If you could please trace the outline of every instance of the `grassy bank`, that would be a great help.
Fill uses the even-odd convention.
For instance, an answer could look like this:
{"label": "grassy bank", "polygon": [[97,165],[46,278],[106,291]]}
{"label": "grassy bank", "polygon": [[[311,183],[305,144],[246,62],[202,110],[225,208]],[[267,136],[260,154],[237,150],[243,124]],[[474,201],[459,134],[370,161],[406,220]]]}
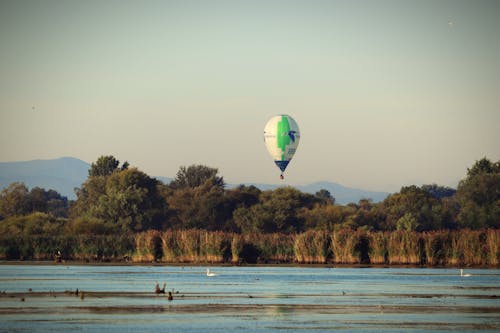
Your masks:
{"label": "grassy bank", "polygon": [[458,231],[412,232],[406,231],[378,232],[344,229],[331,232],[321,231],[309,231],[297,234],[238,234],[191,229],[185,230],[149,231],[135,234],[60,236],[54,235],[9,237],[5,235],[0,236],[0,260],[54,260],[59,250],[64,260],[121,262],[119,261],[178,263],[292,263],[315,264],[352,264],[452,266],[481,266],[498,267],[500,260],[500,230],[491,229],[478,231],[464,230]]}

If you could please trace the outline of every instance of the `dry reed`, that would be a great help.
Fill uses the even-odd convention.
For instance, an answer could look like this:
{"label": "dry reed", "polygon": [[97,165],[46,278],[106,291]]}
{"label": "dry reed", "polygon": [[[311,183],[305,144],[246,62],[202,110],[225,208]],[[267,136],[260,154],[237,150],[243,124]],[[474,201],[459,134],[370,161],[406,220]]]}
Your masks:
{"label": "dry reed", "polygon": [[420,239],[420,233],[402,230],[397,231],[394,231],[389,234],[388,243],[387,242],[388,260],[389,264],[421,264],[422,252]]}
{"label": "dry reed", "polygon": [[295,236],[294,246],[295,260],[299,263],[326,263],[328,255],[328,238],[325,231],[310,230],[303,233],[299,234]]}
{"label": "dry reed", "polygon": [[385,232],[369,232],[367,235],[369,243],[368,253],[369,257],[370,263],[375,264],[383,264],[387,263],[387,255],[388,257],[387,248],[387,244],[388,234]]}
{"label": "dry reed", "polygon": [[334,231],[331,236],[331,246],[333,254],[334,262],[341,264],[356,264],[361,262],[361,259],[359,250],[360,234],[358,231],[354,231],[350,229],[339,229],[341,230]]}

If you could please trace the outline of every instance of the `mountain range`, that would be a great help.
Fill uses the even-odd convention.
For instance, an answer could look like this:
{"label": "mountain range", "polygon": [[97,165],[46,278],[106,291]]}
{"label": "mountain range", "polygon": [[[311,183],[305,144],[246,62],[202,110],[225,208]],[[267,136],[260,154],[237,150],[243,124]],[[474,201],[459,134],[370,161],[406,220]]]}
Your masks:
{"label": "mountain range", "polygon": [[[90,166],[87,162],[71,157],[62,157],[57,159],[25,161],[19,162],[0,162],[0,189],[6,188],[10,184],[14,182],[22,182],[30,189],[36,186],[47,189],[53,189],[72,200],[76,199],[76,197],[74,189],[78,187],[87,179]],[[314,194],[322,189],[328,190],[335,199],[335,202],[339,204],[345,204],[353,202],[357,203],[360,199],[367,198],[377,202],[384,200],[390,193],[363,190],[344,186],[337,183],[324,181],[326,182],[317,182],[306,185],[291,185],[301,191]],[[246,183],[243,185],[253,185],[262,190],[271,190],[279,187],[282,185],[270,184]],[[173,178],[154,176],[159,180],[165,183],[169,183]],[[234,188],[239,184],[227,184],[227,188]]]}

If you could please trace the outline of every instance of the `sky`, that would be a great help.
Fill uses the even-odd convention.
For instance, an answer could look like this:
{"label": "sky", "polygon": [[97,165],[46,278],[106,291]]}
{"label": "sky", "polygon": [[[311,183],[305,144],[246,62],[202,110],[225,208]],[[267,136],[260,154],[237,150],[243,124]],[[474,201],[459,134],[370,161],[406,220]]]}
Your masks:
{"label": "sky", "polygon": [[[495,162],[500,158],[500,1],[421,0],[417,1],[272,1],[106,1],[0,0],[0,162],[73,156],[90,163],[102,155],[112,155],[153,176],[175,177],[179,167],[200,164],[217,168],[227,183],[265,183],[299,185],[320,181],[329,181],[363,189],[395,192],[405,185],[436,184],[455,187],[475,161],[485,157]],[[297,121],[301,132],[300,145],[282,180],[263,143],[263,130],[267,120],[277,114],[288,114]]]}

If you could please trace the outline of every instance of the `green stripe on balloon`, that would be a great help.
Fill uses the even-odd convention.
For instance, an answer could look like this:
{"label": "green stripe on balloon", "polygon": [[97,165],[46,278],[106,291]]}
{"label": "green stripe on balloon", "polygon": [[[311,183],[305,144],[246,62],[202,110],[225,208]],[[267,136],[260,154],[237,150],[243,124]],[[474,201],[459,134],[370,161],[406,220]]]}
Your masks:
{"label": "green stripe on balloon", "polygon": [[290,142],[290,138],[288,134],[290,130],[290,128],[288,120],[286,116],[282,116],[280,121],[277,124],[277,144],[279,148],[280,148],[282,152],[282,156],[281,160],[285,160],[285,155],[286,147]]}

